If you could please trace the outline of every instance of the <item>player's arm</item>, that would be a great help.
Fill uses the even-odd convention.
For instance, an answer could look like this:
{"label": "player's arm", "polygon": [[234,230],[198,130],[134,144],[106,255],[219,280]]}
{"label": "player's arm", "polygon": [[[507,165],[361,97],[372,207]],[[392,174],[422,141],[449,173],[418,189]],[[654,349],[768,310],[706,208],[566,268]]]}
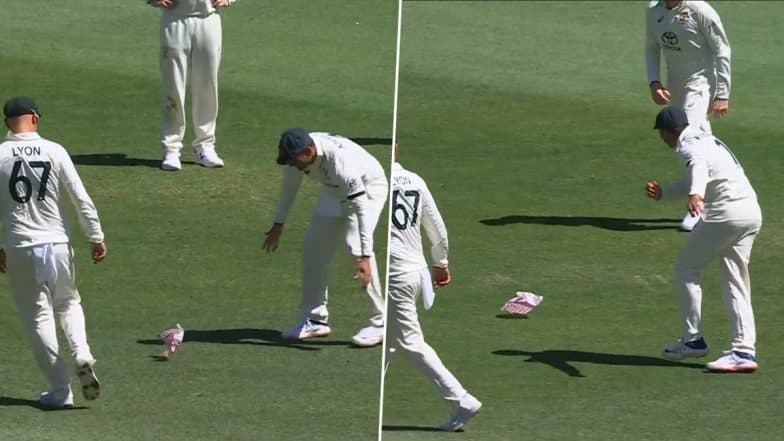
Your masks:
{"label": "player's arm", "polygon": [[432,195],[424,182],[421,182],[419,189],[422,202],[422,226],[431,244],[431,255],[433,262],[433,269],[432,273],[433,277],[434,287],[438,288],[445,286],[451,282],[451,275],[448,269],[448,256],[449,250],[447,230],[445,224]]}
{"label": "player's arm", "polygon": [[283,170],[283,174],[281,184],[281,190],[279,199],[273,219],[273,224],[269,231],[265,232],[266,236],[263,247],[266,251],[271,252],[277,249],[280,238],[283,232],[283,227],[301,185],[303,178],[303,173],[291,167],[286,166]]}
{"label": "player's arm", "polygon": [[688,211],[694,216],[698,216],[704,211],[703,202],[708,182],[709,182],[709,166],[707,160],[699,154],[695,154],[690,152],[685,152],[690,154],[687,164],[687,173],[689,177],[689,186],[688,193],[689,199],[687,205]]}
{"label": "player's arm", "polygon": [[655,34],[654,26],[652,22],[653,18],[649,8],[646,12],[646,40],[644,52],[647,72],[647,76],[652,100],[657,104],[664,105],[670,103],[670,96],[669,91],[662,85],[660,76],[661,66],[661,49],[657,38]]}
{"label": "player's arm", "polygon": [[176,7],[176,0],[146,0],[146,3],[151,6],[156,7],[167,9],[171,9],[175,7]]}
{"label": "player's arm", "polygon": [[212,5],[214,8],[227,7],[236,2],[238,0],[210,0],[212,1]]}
{"label": "player's arm", "polygon": [[371,208],[371,203],[365,188],[361,173],[353,163],[348,162],[343,158],[339,158],[335,165],[335,169],[348,214],[356,215],[358,232],[360,240],[360,256],[353,256],[356,260],[355,277],[360,279],[363,289],[371,283],[371,270],[370,259],[373,253],[373,238],[375,225],[371,218],[368,214]]}
{"label": "player's arm", "polygon": [[728,110],[729,104],[731,81],[731,50],[729,42],[719,16],[711,6],[705,3],[701,14],[698,19],[698,24],[709,45],[713,55],[715,72],[716,72],[715,96],[714,100],[711,104],[709,111],[714,117],[720,117],[726,114]]}
{"label": "player's arm", "polygon": [[107,250],[104,241],[104,234],[102,230],[97,210],[92,200],[86,190],[80,177],[77,172],[73,163],[67,152],[63,149],[53,158],[59,167],[58,175],[62,176],[62,180],[65,189],[75,208],[80,225],[82,229],[87,236],[91,244],[91,256],[94,262],[100,262],[105,258]]}

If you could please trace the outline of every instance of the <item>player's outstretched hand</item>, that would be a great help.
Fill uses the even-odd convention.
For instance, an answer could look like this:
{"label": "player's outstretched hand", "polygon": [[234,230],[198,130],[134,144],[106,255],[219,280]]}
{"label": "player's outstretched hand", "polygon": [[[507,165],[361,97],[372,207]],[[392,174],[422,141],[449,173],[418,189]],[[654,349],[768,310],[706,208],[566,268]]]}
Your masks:
{"label": "player's outstretched hand", "polygon": [[263,249],[269,252],[275,251],[278,247],[279,241],[283,231],[283,224],[274,224],[270,230],[266,232],[266,236],[265,240],[263,244]]}
{"label": "player's outstretched hand", "polygon": [[97,263],[103,261],[107,253],[107,249],[105,243],[101,242],[102,243],[95,243],[91,244],[91,257],[94,263]]}
{"label": "player's outstretched hand", "polygon": [[690,195],[687,207],[689,212],[693,216],[700,216],[704,209],[704,205],[703,200],[701,196],[694,194],[696,195]]}
{"label": "player's outstretched hand", "polygon": [[5,273],[6,271],[6,254],[4,250],[5,249],[0,249],[0,272]]}
{"label": "player's outstretched hand", "polygon": [[175,7],[176,5],[176,0],[152,0],[150,3],[152,6],[159,7],[166,9],[170,9]]}
{"label": "player's outstretched hand", "polygon": [[432,272],[432,276],[434,288],[438,289],[439,288],[448,285],[452,280],[451,275],[448,268],[433,267]]}
{"label": "player's outstretched hand", "polygon": [[661,200],[661,187],[657,181],[649,181],[646,185],[646,192],[648,197],[657,200]]}
{"label": "player's outstretched hand", "polygon": [[671,100],[671,96],[670,92],[659,83],[656,83],[650,87],[652,100],[659,105],[665,105],[669,104]]}
{"label": "player's outstretched hand", "polygon": [[212,6],[215,8],[225,7],[229,6],[229,0],[212,0]]}
{"label": "player's outstretched hand", "polygon": [[370,259],[366,257],[361,257],[356,260],[354,278],[360,280],[362,288],[366,289],[369,284],[370,284],[372,275],[371,270]]}
{"label": "player's outstretched hand", "polygon": [[729,105],[729,101],[725,99],[714,99],[710,106],[709,112],[712,116],[716,118],[720,118],[726,115],[728,111]]}

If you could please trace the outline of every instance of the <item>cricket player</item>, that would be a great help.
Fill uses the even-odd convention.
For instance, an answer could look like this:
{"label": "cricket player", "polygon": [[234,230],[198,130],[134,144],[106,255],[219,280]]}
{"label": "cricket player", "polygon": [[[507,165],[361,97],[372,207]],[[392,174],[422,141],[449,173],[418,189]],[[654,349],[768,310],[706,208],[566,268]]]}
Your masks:
{"label": "cricket player", "polygon": [[187,77],[190,70],[191,82],[192,116],[195,137],[192,143],[197,164],[210,168],[223,167],[224,163],[215,150],[215,134],[218,111],[218,74],[221,57],[222,33],[221,18],[218,10],[231,4],[237,0],[147,0],[148,4],[162,9],[160,32],[160,68],[162,76],[162,90],[161,101],[162,115],[160,140],[163,151],[162,170],[177,171],[181,169],[180,153],[186,128],[185,99]]}
{"label": "cricket player", "polygon": [[327,303],[328,291],[328,266],[334,255],[339,242],[345,240],[347,253],[355,264],[357,278],[361,278],[362,286],[370,299],[370,323],[351,338],[353,345],[369,348],[382,342],[384,334],[383,299],[373,246],[373,234],[388,194],[388,184],[384,170],[377,160],[359,145],[344,137],[326,133],[309,133],[297,127],[284,132],[280,138],[278,164],[289,166],[284,169],[281,193],[272,228],[268,232],[263,246],[269,253],[277,248],[289,212],[302,181],[305,175],[323,185],[303,245],[302,303],[303,321],[282,333],[286,339],[301,340],[329,335]]}
{"label": "cricket player", "polygon": [[[416,303],[419,296],[424,294],[426,306],[434,298],[433,287],[439,288],[452,282],[448,266],[448,241],[446,227],[430,192],[422,177],[404,169],[397,161],[392,169],[392,221],[389,246],[390,252],[388,298],[388,331],[395,347],[422,371],[426,378],[436,387],[441,398],[450,406],[452,413],[448,421],[440,427],[446,431],[461,431],[468,420],[479,412],[482,403],[469,393],[444,365],[431,346],[426,343],[418,320]],[[431,252],[433,262],[432,279],[423,252],[421,231],[423,227],[432,245]]]}
{"label": "cricket player", "polygon": [[[692,127],[700,127],[710,134],[711,128],[707,118],[708,114],[718,118],[724,116],[729,109],[730,86],[730,64],[731,50],[719,16],[709,4],[703,1],[678,0],[651,1],[646,14],[646,38],[645,55],[650,92],[654,103],[661,105],[675,105],[685,110]],[[700,218],[687,213],[681,224],[681,230],[691,231]],[[662,84],[660,76],[660,60],[662,52],[667,66],[667,87]]]}
{"label": "cricket player", "polygon": [[74,205],[81,225],[92,245],[91,255],[94,262],[101,262],[106,254],[103,234],[95,206],[87,193],[66,150],[60,145],[43,138],[36,132],[41,115],[34,101],[25,97],[15,97],[4,104],[5,123],[10,131],[0,147],[0,181],[8,183],[0,193],[0,208],[4,247],[0,252],[0,272],[7,273],[11,292],[23,325],[29,337],[39,367],[49,383],[50,389],[39,397],[42,408],[62,408],[74,405],[69,374],[59,350],[55,317],[62,328],[75,362],[84,397],[89,400],[98,398],[101,386],[93,369],[95,361],[87,341],[84,315],[74,278],[73,251],[69,244],[68,228],[64,216],[64,195],[68,196]]}
{"label": "cricket player", "polygon": [[662,140],[677,153],[685,167],[685,173],[678,181],[663,187],[655,181],[648,182],[646,188],[649,197],[655,200],[688,197],[688,209],[691,214],[705,216],[689,236],[677,260],[674,271],[675,290],[680,301],[683,329],[681,337],[671,346],[664,349],[663,356],[671,360],[679,360],[688,357],[701,357],[709,352],[701,329],[701,308],[702,292],[700,281],[702,272],[714,258],[719,258],[719,271],[724,298],[730,321],[731,348],[723,356],[707,365],[708,370],[716,372],[753,372],[757,367],[755,356],[756,331],[751,301],[751,288],[748,267],[753,243],[761,227],[761,213],[756,194],[737,159],[722,141],[698,127],[691,127],[684,109],[671,105],[658,113],[654,128],[659,130]]}

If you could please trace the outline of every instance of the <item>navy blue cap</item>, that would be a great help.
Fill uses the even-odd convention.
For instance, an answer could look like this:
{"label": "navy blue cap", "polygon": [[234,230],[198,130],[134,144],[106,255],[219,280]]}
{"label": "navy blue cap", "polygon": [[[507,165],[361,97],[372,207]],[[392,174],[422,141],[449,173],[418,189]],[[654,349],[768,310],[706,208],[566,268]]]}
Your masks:
{"label": "navy blue cap", "polygon": [[295,158],[304,151],[306,147],[314,143],[308,132],[300,128],[291,128],[282,133],[279,143],[279,154],[276,162],[281,165],[287,165]]}
{"label": "navy blue cap", "polygon": [[682,108],[674,106],[667,106],[658,113],[653,129],[666,129],[670,130],[681,129],[689,125],[687,115]]}
{"label": "navy blue cap", "polygon": [[18,96],[10,99],[5,103],[3,109],[5,117],[8,118],[16,117],[29,114],[34,114],[40,117],[41,114],[36,103],[31,98],[23,96]]}

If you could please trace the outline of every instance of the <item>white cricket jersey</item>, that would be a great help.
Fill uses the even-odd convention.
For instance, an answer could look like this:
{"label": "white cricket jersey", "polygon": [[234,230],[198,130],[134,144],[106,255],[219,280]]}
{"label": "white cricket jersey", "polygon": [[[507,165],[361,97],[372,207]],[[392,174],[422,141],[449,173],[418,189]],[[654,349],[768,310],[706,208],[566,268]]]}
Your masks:
{"label": "white cricket jersey", "polygon": [[[207,16],[216,12],[216,8],[212,7],[212,0],[176,0],[176,7],[169,9],[161,8],[163,14],[172,17],[201,16]],[[237,0],[229,0],[230,5]],[[149,0],[146,2],[150,4]]]}
{"label": "white cricket jersey", "polygon": [[705,206],[704,221],[709,222],[721,222],[731,220],[761,219],[761,213],[757,200],[757,196],[737,159],[727,146],[719,139],[703,131],[698,127],[687,127],[680,136],[675,150],[687,170],[678,181],[662,188],[662,198],[670,199],[690,195],[702,196]]}
{"label": "white cricket jersey", "polygon": [[673,10],[665,8],[664,1],[652,2],[647,9],[646,20],[647,39],[645,53],[648,78],[649,82],[660,81],[660,55],[663,51],[667,66],[667,87],[671,89],[676,88],[683,88],[700,84],[711,84],[715,89],[714,94],[716,98],[728,99],[730,94],[730,64],[731,50],[719,16],[711,6],[703,1],[684,0]]}
{"label": "white cricket jersey", "polygon": [[104,238],[96,208],[86,191],[69,155],[61,145],[42,138],[36,133],[23,133],[13,134],[9,132],[5,141],[0,146],[0,208],[5,247],[14,248],[31,246],[48,243],[69,243],[67,223],[64,219],[63,194],[67,193],[75,207],[81,226],[91,242],[96,243],[103,242]]}
{"label": "white cricket jersey", "polygon": [[431,255],[435,266],[446,268],[448,264],[448,244],[447,231],[441,215],[425,182],[420,176],[405,169],[398,163],[394,163],[392,171],[392,202],[390,207],[392,223],[390,227],[389,258],[389,275],[393,276],[418,271],[428,266],[423,252],[421,228],[425,230],[431,245]]}
{"label": "white cricket jersey", "polygon": [[366,192],[366,185],[375,182],[383,182],[386,186],[386,176],[383,168],[376,158],[359,145],[347,138],[338,135],[320,132],[311,132],[310,136],[313,140],[318,154],[313,164],[301,171],[295,167],[284,166],[281,193],[273,222],[284,224],[304,176],[308,177],[324,186],[340,201],[343,215],[357,214],[362,251],[362,255],[372,254],[373,225],[363,222],[363,217],[367,209],[368,196]]}

